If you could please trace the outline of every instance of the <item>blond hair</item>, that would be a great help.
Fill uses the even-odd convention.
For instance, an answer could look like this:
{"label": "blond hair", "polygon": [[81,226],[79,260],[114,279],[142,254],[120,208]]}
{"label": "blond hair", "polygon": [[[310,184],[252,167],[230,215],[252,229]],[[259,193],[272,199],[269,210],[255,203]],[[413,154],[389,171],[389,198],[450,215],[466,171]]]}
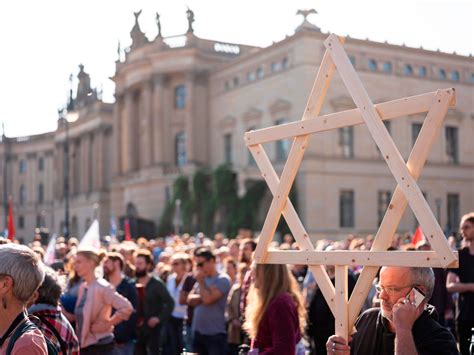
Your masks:
{"label": "blond hair", "polygon": [[288,293],[292,298],[295,304],[297,311],[300,331],[303,335],[306,322],[306,312],[302,295],[299,289],[298,283],[285,264],[258,264],[254,265],[255,277],[260,279],[258,290],[253,284],[251,287],[247,299],[247,305],[245,315],[245,322],[243,326],[251,338],[255,339],[258,331],[258,327],[271,301],[276,297],[284,293]]}

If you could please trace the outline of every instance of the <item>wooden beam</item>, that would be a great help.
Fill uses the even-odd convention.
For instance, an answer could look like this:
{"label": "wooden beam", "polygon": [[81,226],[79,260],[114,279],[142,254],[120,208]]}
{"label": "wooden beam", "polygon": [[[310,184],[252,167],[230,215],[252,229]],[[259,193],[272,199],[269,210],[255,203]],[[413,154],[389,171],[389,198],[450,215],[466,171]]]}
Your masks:
{"label": "wooden beam", "polygon": [[[304,122],[298,121],[271,127],[250,131],[245,134],[245,141],[247,146],[266,143],[283,139],[294,138],[292,137],[326,131],[343,127],[363,124],[364,120],[358,108],[355,109],[313,117],[308,119]],[[382,120],[390,120],[404,116],[416,114],[428,111],[437,92],[408,97],[377,104],[374,105]],[[438,90],[444,92],[451,96],[450,106],[454,106],[455,101],[454,88]]]}
{"label": "wooden beam", "polygon": [[[274,234],[280,217],[301,162],[308,140],[308,135],[295,138],[286,163],[283,170],[277,190],[272,201],[264,223],[254,256],[257,263],[264,263],[269,246]],[[303,121],[314,115],[318,115],[323,104],[335,67],[327,50],[326,51],[317,75],[302,118]]]}
{"label": "wooden beam", "polygon": [[342,337],[347,341],[349,334],[348,311],[348,269],[347,265],[335,265],[335,286],[336,296],[335,329],[335,334]]}
{"label": "wooden beam", "polygon": [[[433,99],[432,106],[425,119],[421,130],[408,159],[407,166],[413,178],[417,180],[419,177],[433,145],[436,141],[443,126],[444,119],[448,109],[448,105],[452,100],[451,95],[455,95],[454,88],[450,93],[442,90],[438,91]],[[407,201],[400,187],[396,188],[375,238],[371,251],[379,251],[386,250],[389,246],[407,206]],[[367,267],[363,268],[359,276],[358,281],[352,293],[349,303],[349,324],[354,323],[367,296],[373,280],[378,271],[379,267],[375,266]]]}
{"label": "wooden beam", "polygon": [[434,249],[438,254],[442,264],[445,268],[454,261],[455,257],[449,246],[442,230],[432,212],[415,180],[411,175],[401,155],[388,132],[361,82],[347,56],[336,35],[330,35],[325,43],[337,68],[342,80],[360,111],[373,138],[380,150],[389,168],[396,180],[399,186],[407,199],[410,206],[421,225],[423,230]]}
{"label": "wooden beam", "polygon": [[[361,266],[393,266],[416,267],[434,267],[439,268],[444,267],[435,251],[349,251],[345,250],[339,251],[290,251],[270,250],[267,256],[267,263],[274,264],[324,265],[338,265]],[[456,258],[448,267],[453,268],[458,266],[458,261]],[[457,252],[453,253],[457,256]]]}

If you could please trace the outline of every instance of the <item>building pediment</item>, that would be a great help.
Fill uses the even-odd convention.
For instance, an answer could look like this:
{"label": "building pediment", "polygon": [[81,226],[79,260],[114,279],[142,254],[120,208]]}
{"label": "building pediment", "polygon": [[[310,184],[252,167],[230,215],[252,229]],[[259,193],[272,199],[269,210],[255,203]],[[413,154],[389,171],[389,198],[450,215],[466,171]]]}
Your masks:
{"label": "building pediment", "polygon": [[464,116],[464,114],[460,111],[454,108],[449,108],[448,112],[447,113],[446,118],[449,119],[462,120],[462,119]]}
{"label": "building pediment", "polygon": [[269,106],[269,110],[272,115],[278,114],[281,113],[285,113],[289,112],[292,106],[291,102],[288,101],[283,99],[279,98]]}
{"label": "building pediment", "polygon": [[341,95],[330,100],[331,105],[336,109],[340,110],[344,110],[356,108],[355,104],[352,98],[346,95]]}
{"label": "building pediment", "polygon": [[263,111],[256,108],[252,107],[244,113],[243,118],[244,121],[246,122],[247,126],[251,126],[258,125],[260,122],[263,115]]}
{"label": "building pediment", "polygon": [[218,128],[223,131],[226,131],[231,130],[235,127],[237,119],[233,116],[228,115],[221,119],[218,124]]}

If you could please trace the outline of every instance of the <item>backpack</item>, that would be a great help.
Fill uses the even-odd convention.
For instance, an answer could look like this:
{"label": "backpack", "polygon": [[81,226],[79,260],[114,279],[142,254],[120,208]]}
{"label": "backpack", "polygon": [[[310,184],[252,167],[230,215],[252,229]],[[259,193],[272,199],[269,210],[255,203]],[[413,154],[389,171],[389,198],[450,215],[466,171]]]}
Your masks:
{"label": "backpack", "polygon": [[[31,320],[25,318],[25,321],[20,324],[15,331],[11,337],[8,344],[6,351],[6,355],[10,355],[16,342],[22,335],[28,331],[32,330],[39,329]],[[57,350],[53,343],[48,339],[44,336],[46,343],[47,347],[48,355],[59,355]]]}

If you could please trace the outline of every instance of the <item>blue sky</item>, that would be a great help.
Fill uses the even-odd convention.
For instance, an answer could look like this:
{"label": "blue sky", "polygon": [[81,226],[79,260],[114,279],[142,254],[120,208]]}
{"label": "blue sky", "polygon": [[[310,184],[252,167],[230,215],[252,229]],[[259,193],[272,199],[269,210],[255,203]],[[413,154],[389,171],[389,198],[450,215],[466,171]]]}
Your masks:
{"label": "blue sky", "polygon": [[0,59],[0,121],[5,123],[7,136],[23,136],[55,130],[57,118],[57,108],[63,105],[67,98],[68,78],[71,73],[77,75],[79,63],[83,63],[87,72],[91,74],[92,85],[103,88],[105,101],[113,102],[114,85],[108,78],[114,74],[117,44],[119,39],[124,47],[130,44],[129,34],[134,22],[133,11],[143,10],[140,20],[141,27],[151,40],[156,36],[155,11],[161,14],[163,36],[176,35],[185,32],[187,25],[185,12],[187,4],[195,13],[195,34],[200,37],[224,41],[263,46],[267,46],[292,34],[302,19],[295,14],[298,9],[315,8],[319,14],[310,16],[310,20],[324,31],[359,38],[368,38],[372,40],[425,48],[468,55],[474,52],[474,2],[469,0],[434,1],[426,0],[360,0],[356,1],[342,0],[257,0],[189,0],[185,1],[109,0],[46,0],[42,2],[31,0],[0,1],[0,41],[2,48]]}

